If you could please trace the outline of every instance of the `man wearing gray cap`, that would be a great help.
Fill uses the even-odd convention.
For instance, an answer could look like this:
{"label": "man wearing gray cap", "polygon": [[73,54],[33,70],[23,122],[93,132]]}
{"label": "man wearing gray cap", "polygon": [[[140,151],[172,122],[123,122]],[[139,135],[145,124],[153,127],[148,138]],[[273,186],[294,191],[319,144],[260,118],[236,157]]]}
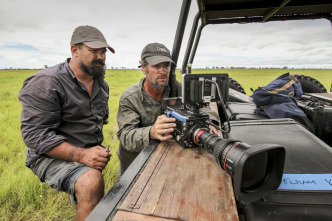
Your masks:
{"label": "man wearing gray cap", "polygon": [[19,99],[22,105],[21,122],[21,135],[28,148],[26,159],[26,164],[41,181],[46,183],[52,188],[69,193],[71,200],[75,203],[77,220],[84,220],[104,195],[104,182],[102,172],[110,159],[111,155],[102,145],[103,139],[102,126],[107,123],[108,115],[108,103],[109,89],[108,84],[104,81],[106,52],[107,48],[114,53],[114,49],[109,46],[104,36],[97,28],[90,26],[79,26],[73,32],[70,47],[73,58],[68,58],[65,62],[38,72],[27,79],[19,93]]}
{"label": "man wearing gray cap", "polygon": [[[120,164],[119,175],[123,174],[140,152],[149,142],[152,139],[163,141],[173,138],[170,133],[174,131],[175,123],[175,118],[168,118],[163,114],[161,109],[162,103],[162,99],[170,96],[170,88],[168,84],[171,63],[173,63],[169,50],[162,44],[158,43],[150,43],[144,47],[141,56],[140,66],[146,77],[140,80],[140,82],[126,89],[120,99],[117,119],[119,130],[117,134],[120,144],[117,153],[120,160]],[[203,109],[210,115],[213,120],[219,121],[218,115],[209,110]],[[176,94],[181,97],[181,84],[176,81]],[[212,131],[216,132],[215,127]]]}

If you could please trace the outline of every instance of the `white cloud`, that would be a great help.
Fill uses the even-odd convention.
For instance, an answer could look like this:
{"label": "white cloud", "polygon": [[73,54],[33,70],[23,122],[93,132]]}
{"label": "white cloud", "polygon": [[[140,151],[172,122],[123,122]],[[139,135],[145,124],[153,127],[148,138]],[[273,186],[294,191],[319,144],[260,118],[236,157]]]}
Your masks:
{"label": "white cloud", "polygon": [[[285,66],[304,67],[332,67],[331,59],[332,43],[330,40],[332,38],[331,23],[325,20],[308,20],[304,21],[271,22],[267,23],[222,25],[216,26],[208,26],[204,28],[199,46],[196,55],[195,61],[197,61],[199,67],[209,66],[205,62],[209,61],[208,57],[214,53],[215,58],[211,60],[210,65],[225,66],[267,66],[281,67]],[[200,56],[208,58],[199,62]]]}
{"label": "white cloud", "polygon": [[[98,0],[67,1],[61,0],[54,1],[33,0],[29,1],[17,0],[2,0],[0,4],[0,68],[39,68],[45,65],[51,66],[63,61],[70,56],[69,45],[71,34],[77,26],[87,24],[95,26],[103,32],[112,47],[116,50],[115,54],[108,53],[106,63],[108,67],[120,67],[137,68],[141,51],[145,45],[151,42],[159,42],[164,44],[172,51],[172,47],[182,2],[178,0],[139,0],[124,0],[120,1]],[[307,67],[305,66],[332,68],[331,58],[332,54],[332,38],[331,23],[326,20],[305,20],[307,21],[273,22],[261,24],[210,25],[204,28],[194,62],[193,67],[220,66],[286,66]],[[192,1],[191,11],[181,49],[177,66],[181,68],[183,55],[186,48],[188,37],[197,6],[196,2]],[[9,49],[7,45],[24,45],[34,47],[35,51]]]}

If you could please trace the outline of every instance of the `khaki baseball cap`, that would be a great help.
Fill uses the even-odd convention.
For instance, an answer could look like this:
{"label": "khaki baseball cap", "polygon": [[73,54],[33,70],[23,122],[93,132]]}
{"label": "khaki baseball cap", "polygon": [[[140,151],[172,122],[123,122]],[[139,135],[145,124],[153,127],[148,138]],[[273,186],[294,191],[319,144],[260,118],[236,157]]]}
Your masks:
{"label": "khaki baseball cap", "polygon": [[151,43],[147,45],[146,45],[143,50],[141,54],[141,60],[146,59],[146,61],[151,65],[155,65],[164,62],[170,62],[174,64],[176,64],[172,61],[171,57],[170,52],[163,44],[157,43]]}
{"label": "khaki baseball cap", "polygon": [[107,48],[113,53],[115,53],[115,50],[110,46],[108,44],[105,38],[101,32],[96,28],[92,26],[84,25],[86,26],[80,26],[75,29],[72,35],[71,41],[70,44],[73,45],[77,44],[82,43],[89,47],[90,48],[96,49],[103,48]]}

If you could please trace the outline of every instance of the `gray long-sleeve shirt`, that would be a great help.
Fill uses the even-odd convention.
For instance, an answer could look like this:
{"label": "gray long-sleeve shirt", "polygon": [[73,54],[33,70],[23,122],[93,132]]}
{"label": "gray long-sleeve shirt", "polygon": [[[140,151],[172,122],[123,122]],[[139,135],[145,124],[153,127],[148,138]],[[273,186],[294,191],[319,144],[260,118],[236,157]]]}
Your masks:
{"label": "gray long-sleeve shirt", "polygon": [[85,85],[78,81],[76,77],[69,67],[68,63],[69,59],[67,61],[50,68],[45,69],[29,77],[24,83],[18,97],[22,105],[21,122],[21,132],[23,140],[28,148],[26,160],[26,165],[28,166],[37,159],[44,156],[44,153],[50,150],[65,141],[69,142],[70,144],[84,148],[88,148],[102,143],[103,139],[102,127],[107,121],[109,113],[108,106],[109,88],[107,84],[104,80],[95,80],[94,83],[91,98]]}
{"label": "gray long-sleeve shirt", "polygon": [[[151,128],[158,116],[162,115],[162,104],[154,99],[144,90],[143,85],[145,78],[143,78],[139,83],[129,87],[125,90],[120,99],[118,112],[117,116],[117,120],[119,128],[117,135],[120,142],[119,148],[117,152],[122,165],[126,168],[136,157],[143,148],[149,143],[150,137],[149,138]],[[207,112],[213,120],[219,122],[219,118],[216,113],[205,107],[203,111]],[[176,88],[176,94],[181,97],[181,84],[177,81]],[[163,94],[163,98],[168,98],[170,94],[170,89],[167,85]]]}

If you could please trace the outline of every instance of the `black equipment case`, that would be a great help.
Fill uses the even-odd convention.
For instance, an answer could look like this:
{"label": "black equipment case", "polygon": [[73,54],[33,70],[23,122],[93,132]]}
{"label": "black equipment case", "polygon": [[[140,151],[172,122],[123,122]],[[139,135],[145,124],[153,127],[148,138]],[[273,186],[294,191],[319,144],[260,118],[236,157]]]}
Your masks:
{"label": "black equipment case", "polygon": [[248,205],[239,205],[240,210],[239,214],[240,220],[268,221],[287,220],[293,221],[300,220],[320,220],[318,221],[332,220],[332,148],[295,121],[291,119],[269,119],[267,120],[241,121],[234,121],[230,122],[231,129],[230,133],[225,135],[228,138],[237,139],[250,145],[266,143],[278,144],[285,147],[286,151],[286,156],[283,179],[278,190],[260,200]]}
{"label": "black equipment case", "polygon": [[304,94],[301,98],[297,100],[298,105],[305,113],[314,126],[316,136],[320,138],[329,145],[332,146],[332,93],[326,93],[322,94]]}
{"label": "black equipment case", "polygon": [[244,103],[232,102],[228,102],[225,107],[227,116],[230,121],[239,120],[254,120],[267,119],[271,119],[267,116],[262,114],[256,113],[254,113],[256,106],[254,103]]}

